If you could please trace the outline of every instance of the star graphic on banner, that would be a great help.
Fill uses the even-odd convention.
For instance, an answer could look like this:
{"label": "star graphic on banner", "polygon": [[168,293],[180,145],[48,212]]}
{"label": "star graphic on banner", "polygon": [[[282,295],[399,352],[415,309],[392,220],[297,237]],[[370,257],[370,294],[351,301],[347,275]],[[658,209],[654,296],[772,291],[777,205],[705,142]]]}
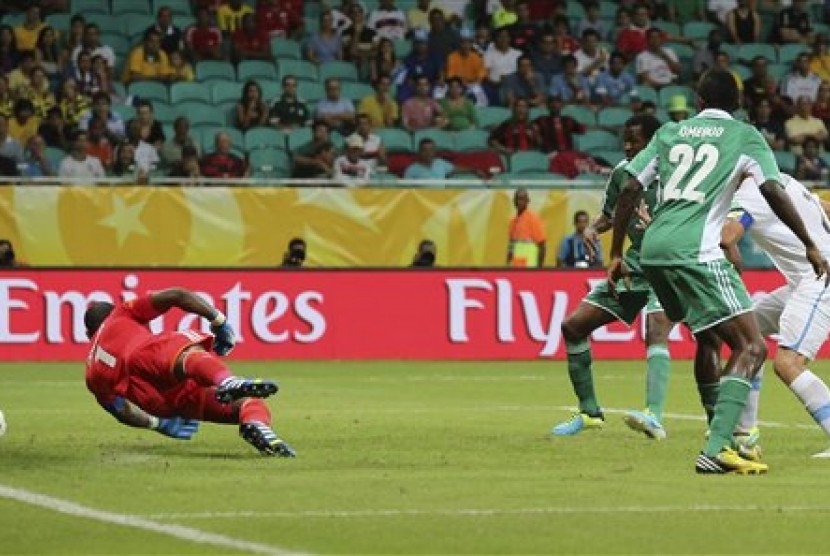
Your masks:
{"label": "star graphic on banner", "polygon": [[130,234],[136,233],[148,236],[150,235],[149,231],[141,221],[140,216],[146,204],[146,200],[139,201],[135,204],[129,205],[120,197],[116,196],[114,199],[113,210],[110,215],[98,221],[100,225],[112,228],[116,231],[117,245],[121,248]]}

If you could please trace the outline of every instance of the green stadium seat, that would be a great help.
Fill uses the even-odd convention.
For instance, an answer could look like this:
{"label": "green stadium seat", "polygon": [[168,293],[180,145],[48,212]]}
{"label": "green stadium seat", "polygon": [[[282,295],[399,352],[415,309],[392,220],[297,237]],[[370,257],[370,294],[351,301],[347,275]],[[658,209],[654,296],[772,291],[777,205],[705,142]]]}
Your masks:
{"label": "green stadium seat", "polygon": [[738,59],[732,61],[740,61],[744,63],[748,63],[756,57],[762,56],[773,63],[778,57],[777,49],[773,44],[755,43],[749,43],[739,46]]}
{"label": "green stadium seat", "polygon": [[405,57],[410,53],[412,49],[412,45],[410,41],[406,39],[398,39],[393,41],[394,51],[397,59],[401,59]]}
{"label": "green stadium seat", "polygon": [[742,81],[746,81],[751,75],[751,69],[746,66],[742,65],[732,65],[731,70],[738,74]]}
{"label": "green stadium seat", "polygon": [[[619,4],[611,0],[602,0],[600,3],[600,16],[603,18],[609,18],[613,19],[616,15],[617,10],[619,9]],[[607,30],[610,27],[606,27]]]}
{"label": "green stadium seat", "polygon": [[414,152],[412,136],[406,130],[397,128],[383,128],[375,131],[381,139],[384,146],[388,152]]}
{"label": "green stadium seat", "polygon": [[211,97],[214,103],[222,103],[226,101],[238,101],[241,97],[241,93],[242,85],[234,81],[221,81],[212,83],[211,88]]}
{"label": "green stadium seat", "polygon": [[667,107],[672,97],[682,95],[685,97],[690,107],[695,106],[696,102],[696,94],[694,90],[689,87],[678,85],[671,85],[661,89],[659,93],[659,106],[663,107]]}
{"label": "green stadium seat", "polygon": [[656,20],[652,22],[652,27],[655,27],[670,35],[675,36],[680,36],[682,33],[681,28],[679,24],[663,20]]}
{"label": "green stadium seat", "polygon": [[334,61],[332,62],[328,62],[320,66],[319,71],[320,80],[324,81],[329,78],[337,78],[346,81],[353,81],[355,82],[359,80],[357,69],[354,63],[341,61]]}
{"label": "green stadium seat", "polygon": [[258,82],[262,89],[263,99],[270,105],[282,95],[282,87],[280,82],[275,80],[263,80]]}
{"label": "green stadium seat", "polygon": [[94,13],[88,15],[84,12],[84,16],[88,24],[93,23],[97,25],[102,33],[105,32],[117,32],[129,36],[129,31],[125,32],[122,20],[123,19],[114,17],[108,14]]}
{"label": "green stadium seat", "polygon": [[[298,81],[298,97],[305,102],[314,104],[325,97],[325,92],[324,85],[318,82]],[[313,109],[313,106],[309,106],[310,109]]]}
{"label": "green stadium seat", "polygon": [[453,135],[449,132],[435,128],[416,130],[413,136],[413,145],[416,150],[421,140],[427,138],[432,139],[435,143],[437,151],[453,151],[455,146]]}
{"label": "green stadium seat", "polygon": [[180,82],[171,84],[170,93],[170,100],[171,104],[176,104],[187,101],[202,101],[208,104],[211,100],[210,90],[201,83],[187,82]]}
{"label": "green stadium seat", "polygon": [[289,156],[284,150],[270,149],[261,149],[250,153],[249,160],[251,171],[253,177],[262,179],[275,178],[286,178],[290,177],[292,164]]}
{"label": "green stadium seat", "polygon": [[653,88],[649,86],[643,85],[638,85],[635,89],[639,98],[644,102],[649,101],[654,102],[656,105],[658,102],[658,95],[657,91]]}
{"label": "green stadium seat", "polygon": [[[732,44],[727,43],[723,43],[720,48],[720,50],[728,54],[730,58],[730,60],[734,61],[738,61],[740,52],[739,46]],[[775,61],[774,60],[769,61]]]}
{"label": "green stadium seat", "polygon": [[524,174],[534,172],[547,172],[549,167],[549,157],[543,153],[536,151],[521,151],[513,154],[510,158],[510,174]]}
{"label": "green stadium seat", "polygon": [[796,158],[792,152],[788,151],[774,151],[774,155],[779,168],[783,172],[789,173],[791,174],[795,172]]}
{"label": "green stadium seat", "polygon": [[154,0],[153,2],[152,13],[157,13],[160,7],[166,7],[170,8],[174,16],[188,16],[192,15],[193,11],[191,6],[189,0]]}
{"label": "green stadium seat", "polygon": [[715,24],[709,22],[697,21],[691,21],[684,24],[682,30],[683,36],[692,40],[704,42],[708,40],[708,36],[711,31],[717,28]]}
{"label": "green stadium seat", "polygon": [[279,61],[286,59],[293,59],[300,60],[302,57],[301,47],[299,43],[291,39],[279,38],[273,38],[270,43],[271,53],[273,57]]}
{"label": "green stadium seat", "polygon": [[615,135],[606,131],[600,130],[590,130],[585,133],[580,135],[574,135],[574,145],[577,150],[582,152],[589,153],[601,149],[618,149],[621,145],[621,140]]}
{"label": "green stadium seat", "polygon": [[273,128],[263,127],[259,127],[248,130],[244,135],[244,147],[249,153],[259,149],[285,149],[287,145],[287,138],[285,133]]}
{"label": "green stadium seat", "polygon": [[116,104],[111,107],[112,111],[120,116],[125,122],[135,117],[136,111],[134,107],[130,105],[120,104]]}
{"label": "green stadium seat", "polygon": [[341,92],[342,96],[351,100],[356,103],[366,97],[374,94],[375,92],[373,87],[367,83],[358,83],[345,81],[341,83]]}
{"label": "green stadium seat", "polygon": [[137,96],[143,99],[147,99],[155,102],[156,101],[169,102],[170,99],[167,86],[162,83],[154,81],[138,81],[131,83],[128,87],[128,92],[130,95]]}
{"label": "green stadium seat", "polygon": [[226,126],[225,116],[212,105],[206,102],[192,101],[188,101],[175,104],[177,116],[179,115],[187,117],[190,122],[192,127],[201,126]]}
{"label": "green stadium seat", "polygon": [[789,44],[780,46],[778,53],[778,63],[785,64],[792,66],[793,63],[799,55],[804,52],[809,53],[810,51],[806,45],[798,44]]}
{"label": "green stadium seat", "polygon": [[60,163],[68,154],[62,149],[54,147],[46,147],[44,153],[51,166],[53,170],[57,173]]}
{"label": "green stadium seat", "polygon": [[72,13],[56,13],[48,15],[45,19],[45,22],[50,26],[60,32],[63,37],[68,31],[70,29]]}
{"label": "green stadium seat", "polygon": [[625,154],[623,150],[602,149],[590,153],[593,158],[597,159],[601,159],[613,166],[617,164],[621,161],[625,159]]}
{"label": "green stadium seat", "polygon": [[290,151],[294,151],[312,140],[312,130],[309,128],[298,128],[291,131],[288,136],[288,145]]}
{"label": "green stadium seat", "polygon": [[511,118],[511,113],[509,109],[504,107],[489,106],[478,109],[477,114],[480,127],[487,129],[495,127]]}
{"label": "green stadium seat", "polygon": [[154,117],[162,123],[171,123],[175,120],[179,113],[175,108],[164,102],[158,102],[153,104]]}
{"label": "green stadium seat", "polygon": [[287,75],[292,75],[299,80],[318,82],[318,74],[317,67],[310,62],[303,60],[295,60],[288,59],[284,60],[279,60],[277,64],[277,74],[280,81]]}
{"label": "green stadium seat", "polygon": [[577,21],[586,17],[585,10],[582,4],[578,2],[568,2],[566,8],[566,16],[569,20],[573,21]]}
{"label": "green stadium seat", "polygon": [[570,117],[582,124],[589,127],[595,127],[597,124],[597,120],[595,112],[591,108],[579,105],[566,105],[561,111],[561,115]]}
{"label": "green stadium seat", "polygon": [[81,13],[86,17],[89,14],[109,14],[109,2],[98,0],[72,0],[70,4],[70,13],[74,14]]}
{"label": "green stadium seat", "polygon": [[197,63],[195,69],[196,79],[199,81],[215,78],[219,78],[231,81],[236,80],[236,73],[233,66],[229,62],[214,60],[206,60]]}
{"label": "green stadium seat", "polygon": [[102,44],[109,46],[112,48],[117,58],[122,59],[128,56],[132,46],[128,38],[119,32],[115,32],[107,31],[109,32],[101,33],[100,39]]}
{"label": "green stadium seat", "polygon": [[696,52],[694,48],[688,45],[681,43],[672,42],[665,45],[665,47],[672,49],[681,61],[691,61],[694,57]]}
{"label": "green stadium seat", "polygon": [[628,119],[632,117],[632,113],[630,109],[621,107],[607,107],[600,111],[597,116],[597,123],[599,127],[616,128],[623,127]]}
{"label": "green stadium seat", "polygon": [[469,151],[484,150],[489,148],[488,142],[489,138],[489,134],[485,131],[480,129],[469,129],[461,131],[455,133],[454,140],[455,150],[464,152]]}
{"label": "green stadium seat", "polygon": [[143,15],[152,15],[150,3],[142,1],[112,1],[112,10],[111,12],[113,16],[122,16],[134,14]]}
{"label": "green stadium seat", "polygon": [[548,116],[549,114],[549,109],[546,107],[532,107],[530,110],[529,117],[531,120],[535,120],[541,117]]}
{"label": "green stadium seat", "polygon": [[237,68],[237,78],[239,81],[258,80],[264,79],[269,80],[276,79],[277,73],[274,64],[268,61],[260,60],[251,60],[241,62]]}
{"label": "green stadium seat", "polygon": [[155,24],[155,17],[151,15],[131,14],[127,14],[119,17],[116,21],[120,23],[122,32],[130,37],[132,41],[137,43],[143,41],[143,33],[151,26]]}

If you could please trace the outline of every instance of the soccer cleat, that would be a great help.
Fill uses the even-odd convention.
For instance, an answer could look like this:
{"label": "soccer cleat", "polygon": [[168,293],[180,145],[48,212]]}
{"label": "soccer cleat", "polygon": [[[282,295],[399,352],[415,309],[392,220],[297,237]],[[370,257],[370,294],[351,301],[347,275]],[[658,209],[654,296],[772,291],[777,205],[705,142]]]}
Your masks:
{"label": "soccer cleat", "polygon": [[249,397],[258,398],[265,398],[277,393],[279,388],[275,382],[261,379],[253,379],[234,377],[229,377],[223,381],[216,389],[215,396],[218,401],[222,403],[229,403],[236,400]]}
{"label": "soccer cleat", "polygon": [[240,424],[240,436],[247,442],[256,448],[263,456],[290,457],[296,457],[296,451],[285,442],[269,427],[263,423],[253,422]]}
{"label": "soccer cleat", "polygon": [[604,418],[601,412],[596,416],[591,416],[583,412],[573,414],[572,418],[553,427],[551,434],[558,436],[570,436],[575,435],[585,429],[601,429],[604,424]]}
{"label": "soccer cleat", "polygon": [[768,466],[762,463],[745,459],[739,455],[736,451],[730,448],[723,448],[716,456],[709,456],[701,452],[697,458],[695,464],[695,469],[698,474],[726,474],[730,473],[746,475],[753,474],[762,474],[768,472]]}
{"label": "soccer cleat", "polygon": [[733,433],[733,440],[739,445],[750,448],[757,446],[760,440],[760,430],[757,426],[745,431],[737,431]]}
{"label": "soccer cleat", "polygon": [[657,440],[662,440],[666,438],[667,434],[663,426],[650,411],[647,409],[641,412],[639,411],[629,411],[623,417],[624,422],[633,430],[644,433],[648,437]]}

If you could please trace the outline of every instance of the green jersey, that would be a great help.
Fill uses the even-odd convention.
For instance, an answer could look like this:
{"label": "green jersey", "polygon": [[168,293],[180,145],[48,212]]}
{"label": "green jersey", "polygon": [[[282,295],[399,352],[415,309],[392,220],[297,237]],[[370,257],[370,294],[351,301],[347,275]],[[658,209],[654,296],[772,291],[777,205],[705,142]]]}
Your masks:
{"label": "green jersey", "polygon": [[[621,192],[630,176],[626,170],[629,161],[624,158],[613,170],[607,182],[602,205],[602,213],[611,220],[614,216],[620,192]],[[635,216],[629,224],[627,233],[631,243],[625,258],[639,261],[642,242],[644,234],[644,227],[639,225],[639,219]],[[648,208],[648,214],[653,214],[658,201],[658,187],[650,187],[644,193],[644,200]]]}
{"label": "green jersey", "polygon": [[735,192],[746,173],[756,185],[771,180],[782,181],[772,150],[757,130],[748,124],[734,120],[727,112],[707,108],[692,119],[664,124],[645,148],[627,165],[626,170],[647,189],[659,176],[662,187],[662,194],[651,224],[646,230],[641,255],[643,265],[671,265],[704,263],[724,258],[720,245],[721,231]]}

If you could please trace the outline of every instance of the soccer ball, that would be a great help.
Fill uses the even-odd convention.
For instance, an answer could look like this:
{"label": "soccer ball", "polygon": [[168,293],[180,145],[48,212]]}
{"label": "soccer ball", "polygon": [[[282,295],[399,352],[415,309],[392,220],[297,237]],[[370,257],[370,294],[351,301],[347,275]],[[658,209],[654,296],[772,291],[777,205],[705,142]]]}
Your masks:
{"label": "soccer ball", "polygon": [[4,415],[2,411],[0,411],[0,437],[4,436],[6,434],[7,430],[7,424]]}

